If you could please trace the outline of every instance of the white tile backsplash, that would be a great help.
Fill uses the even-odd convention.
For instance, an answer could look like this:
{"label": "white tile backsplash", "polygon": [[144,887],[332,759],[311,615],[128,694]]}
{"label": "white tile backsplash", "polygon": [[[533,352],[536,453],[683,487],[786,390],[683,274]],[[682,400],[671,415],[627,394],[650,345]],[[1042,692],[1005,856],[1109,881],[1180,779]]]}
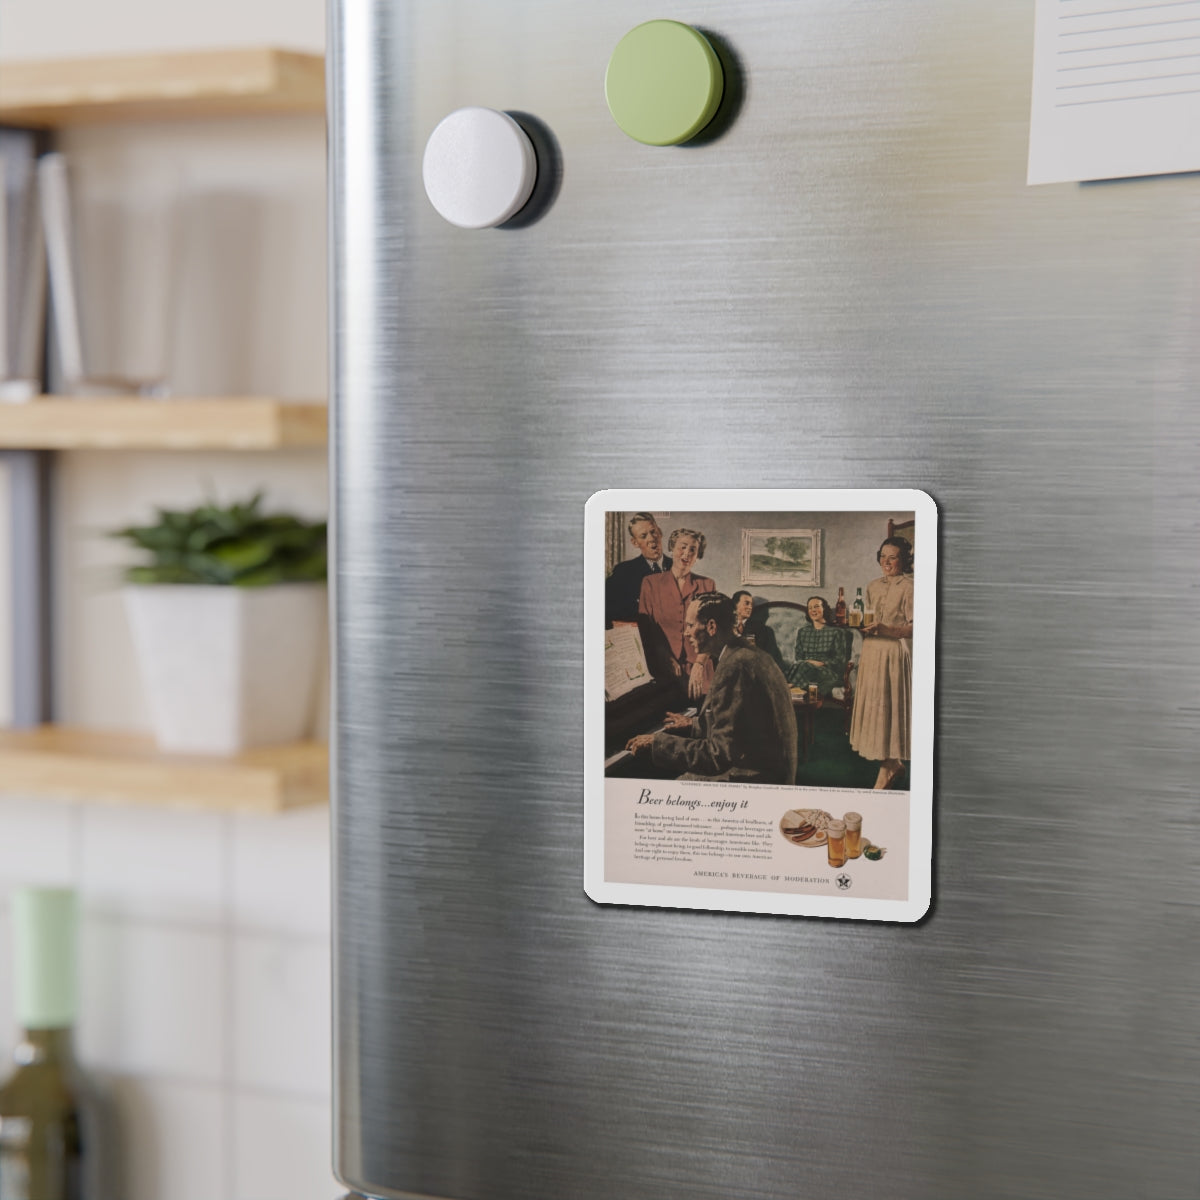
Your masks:
{"label": "white tile backsplash", "polygon": [[311,1097],[327,1097],[330,1093],[331,1016],[330,993],[330,953],[326,941],[287,939],[242,935],[235,938],[233,996],[234,1081],[237,1085],[292,1092]]}
{"label": "white tile backsplash", "polygon": [[225,1076],[227,970],[225,937],[216,932],[91,916],[83,923],[81,985],[85,1001],[79,1022],[79,1047],[83,1059],[112,1072],[163,1076],[191,1082],[221,1083]]}
{"label": "white tile backsplash", "polygon": [[240,1094],[234,1102],[233,1175],[233,1200],[341,1200],[346,1191],[332,1176],[331,1113],[328,1101],[303,1101],[266,1095]]}
{"label": "white tile backsplash", "polygon": [[223,822],[229,819],[224,814],[170,809],[111,806],[93,806],[82,809],[81,884],[88,909],[94,913],[157,920],[177,920],[219,926],[224,918]]}
{"label": "white tile backsplash", "polygon": [[326,937],[330,929],[330,848],[329,809],[323,806],[292,810],[279,816],[236,815],[233,819],[233,901],[235,922],[239,929]]}
{"label": "white tile backsplash", "polygon": [[7,908],[7,895],[13,886],[30,885],[64,886],[74,882],[77,868],[78,835],[76,805],[49,799],[0,794],[0,904]]}
{"label": "white tile backsplash", "polygon": [[126,1077],[111,1081],[106,1093],[113,1110],[116,1154],[109,1173],[115,1197],[125,1200],[213,1200],[227,1195],[230,1160],[226,1131],[227,1099],[219,1087]]}
{"label": "white tile backsplash", "polygon": [[121,1162],[120,1200],[269,1200],[339,1200],[344,1193],[330,1172],[330,1082],[329,812],[323,807],[266,817],[67,803],[0,796],[0,1077],[16,1040],[11,983],[12,946],[8,898],[14,886],[29,883],[75,885],[81,895],[79,1056],[84,1066],[111,1085]]}
{"label": "white tile backsplash", "polygon": [[330,1142],[330,842],[328,809],[320,806],[271,817],[62,802],[0,795],[0,1078],[15,1041],[9,896],[14,887],[32,883],[76,886],[81,896],[79,1057],[108,1087],[118,1138],[119,1200],[339,1200],[345,1193],[332,1176]]}
{"label": "white tile backsplash", "polygon": [[16,1039],[14,993],[11,984],[11,968],[14,958],[10,915],[7,908],[0,908],[0,1073],[6,1073]]}

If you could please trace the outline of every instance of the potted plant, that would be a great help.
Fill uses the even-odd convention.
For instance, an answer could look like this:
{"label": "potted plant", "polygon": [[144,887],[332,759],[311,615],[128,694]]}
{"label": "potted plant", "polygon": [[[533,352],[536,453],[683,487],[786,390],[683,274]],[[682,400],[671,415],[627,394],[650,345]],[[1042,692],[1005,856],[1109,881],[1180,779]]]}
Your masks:
{"label": "potted plant", "polygon": [[262,512],[259,493],[246,502],[224,507],[211,503],[186,511],[158,510],[155,523],[118,529],[111,534],[149,553],[151,562],[127,568],[125,598],[158,746],[172,752],[231,754],[251,746],[298,740],[310,731],[325,640],[326,523]]}

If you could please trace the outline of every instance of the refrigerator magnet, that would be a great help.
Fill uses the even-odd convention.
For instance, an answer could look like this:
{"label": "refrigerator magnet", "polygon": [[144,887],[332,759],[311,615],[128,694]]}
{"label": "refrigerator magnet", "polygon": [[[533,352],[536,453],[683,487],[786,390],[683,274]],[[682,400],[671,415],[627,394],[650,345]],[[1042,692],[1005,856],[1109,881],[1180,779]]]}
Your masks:
{"label": "refrigerator magnet", "polygon": [[599,491],[587,503],[585,530],[585,892],[597,903],[909,922],[922,918],[931,898],[937,511],[932,498],[919,490],[646,490]]}

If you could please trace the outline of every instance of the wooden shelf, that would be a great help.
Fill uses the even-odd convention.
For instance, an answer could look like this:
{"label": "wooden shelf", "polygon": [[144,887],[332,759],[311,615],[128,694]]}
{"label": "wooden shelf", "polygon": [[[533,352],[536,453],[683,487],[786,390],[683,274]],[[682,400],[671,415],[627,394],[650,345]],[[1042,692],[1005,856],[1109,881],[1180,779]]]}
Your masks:
{"label": "wooden shelf", "polygon": [[268,450],[324,446],[327,441],[327,407],[322,403],[294,403],[261,397],[198,398],[161,400],[132,398],[107,399],[40,397],[24,402],[0,403],[0,449],[51,449]]}
{"label": "wooden shelf", "polygon": [[328,747],[321,743],[308,742],[250,750],[232,758],[169,755],[158,752],[151,737],[48,726],[36,729],[0,731],[0,789],[13,793],[45,795],[66,799],[269,813],[328,801]]}
{"label": "wooden shelf", "polygon": [[51,127],[85,123],[324,111],[324,62],[320,55],[256,48],[236,50],[137,55],[45,61],[5,61],[0,76],[0,123],[28,127]]}

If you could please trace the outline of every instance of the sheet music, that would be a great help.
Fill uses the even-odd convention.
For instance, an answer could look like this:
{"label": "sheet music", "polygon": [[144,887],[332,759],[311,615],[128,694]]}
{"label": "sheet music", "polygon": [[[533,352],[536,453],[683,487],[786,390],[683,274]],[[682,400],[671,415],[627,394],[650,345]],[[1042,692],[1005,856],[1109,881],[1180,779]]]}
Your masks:
{"label": "sheet music", "polygon": [[652,677],[647,667],[640,634],[635,624],[618,624],[605,632],[605,701],[611,701],[650,681]]}
{"label": "sheet music", "polygon": [[1119,178],[1199,170],[1200,160],[1200,0],[1036,0],[1032,112],[1027,182],[1033,184]]}

